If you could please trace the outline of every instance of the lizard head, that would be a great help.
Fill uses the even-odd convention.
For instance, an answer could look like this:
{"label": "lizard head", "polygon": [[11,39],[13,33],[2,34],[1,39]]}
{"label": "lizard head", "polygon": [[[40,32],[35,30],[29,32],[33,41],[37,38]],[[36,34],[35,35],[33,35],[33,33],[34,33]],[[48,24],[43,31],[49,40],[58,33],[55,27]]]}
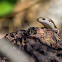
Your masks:
{"label": "lizard head", "polygon": [[37,21],[43,24],[46,28],[57,29],[57,28],[55,24],[50,18],[46,17],[47,18],[43,17],[39,17],[38,19],[37,17]]}

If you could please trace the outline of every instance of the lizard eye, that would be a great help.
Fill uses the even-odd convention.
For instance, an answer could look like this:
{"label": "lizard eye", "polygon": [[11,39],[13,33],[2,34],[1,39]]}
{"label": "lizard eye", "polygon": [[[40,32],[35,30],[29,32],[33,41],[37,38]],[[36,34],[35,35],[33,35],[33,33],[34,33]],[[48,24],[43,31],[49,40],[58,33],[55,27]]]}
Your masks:
{"label": "lizard eye", "polygon": [[45,18],[41,18],[44,20],[45,20]]}

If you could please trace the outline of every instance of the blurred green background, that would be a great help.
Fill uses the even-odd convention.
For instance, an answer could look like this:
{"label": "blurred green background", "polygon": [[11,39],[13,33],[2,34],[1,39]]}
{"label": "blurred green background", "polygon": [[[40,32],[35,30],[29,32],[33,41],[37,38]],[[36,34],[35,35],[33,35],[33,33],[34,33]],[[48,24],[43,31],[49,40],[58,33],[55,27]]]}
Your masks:
{"label": "blurred green background", "polygon": [[10,14],[13,10],[15,3],[16,5],[17,0],[0,0],[0,17],[6,16]]}
{"label": "blurred green background", "polygon": [[37,22],[36,19],[36,18],[41,17],[48,17],[52,19],[55,23],[60,31],[60,35],[62,38],[62,0],[0,0],[0,37],[1,39],[4,35],[5,36],[6,33],[14,32],[22,29],[28,29],[30,27],[34,27],[32,26],[37,27],[42,27],[43,25]]}

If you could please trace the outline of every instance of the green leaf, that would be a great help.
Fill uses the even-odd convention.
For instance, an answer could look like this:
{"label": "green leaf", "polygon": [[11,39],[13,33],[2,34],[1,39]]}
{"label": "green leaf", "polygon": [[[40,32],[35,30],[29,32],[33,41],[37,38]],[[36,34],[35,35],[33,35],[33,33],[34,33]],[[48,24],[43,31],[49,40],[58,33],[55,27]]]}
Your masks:
{"label": "green leaf", "polygon": [[5,16],[9,14],[13,11],[14,5],[11,4],[11,3],[3,1],[4,2],[0,2],[0,17],[1,17]]}
{"label": "green leaf", "polygon": [[19,0],[0,0],[0,2],[8,2],[12,4],[14,4]]}

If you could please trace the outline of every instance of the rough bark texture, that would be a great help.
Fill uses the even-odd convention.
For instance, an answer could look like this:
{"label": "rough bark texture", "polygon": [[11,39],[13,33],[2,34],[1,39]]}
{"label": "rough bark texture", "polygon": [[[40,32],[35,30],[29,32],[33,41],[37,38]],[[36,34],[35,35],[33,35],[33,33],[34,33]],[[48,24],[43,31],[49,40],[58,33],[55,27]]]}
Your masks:
{"label": "rough bark texture", "polygon": [[[44,28],[34,27],[32,27],[27,30],[22,30],[15,32],[7,34],[5,37],[7,39],[19,49],[24,51],[34,58],[35,62],[62,62],[62,41],[58,34],[53,30],[51,30]],[[2,60],[6,62],[7,60],[9,62],[7,58],[4,56],[0,55],[0,60]]]}

